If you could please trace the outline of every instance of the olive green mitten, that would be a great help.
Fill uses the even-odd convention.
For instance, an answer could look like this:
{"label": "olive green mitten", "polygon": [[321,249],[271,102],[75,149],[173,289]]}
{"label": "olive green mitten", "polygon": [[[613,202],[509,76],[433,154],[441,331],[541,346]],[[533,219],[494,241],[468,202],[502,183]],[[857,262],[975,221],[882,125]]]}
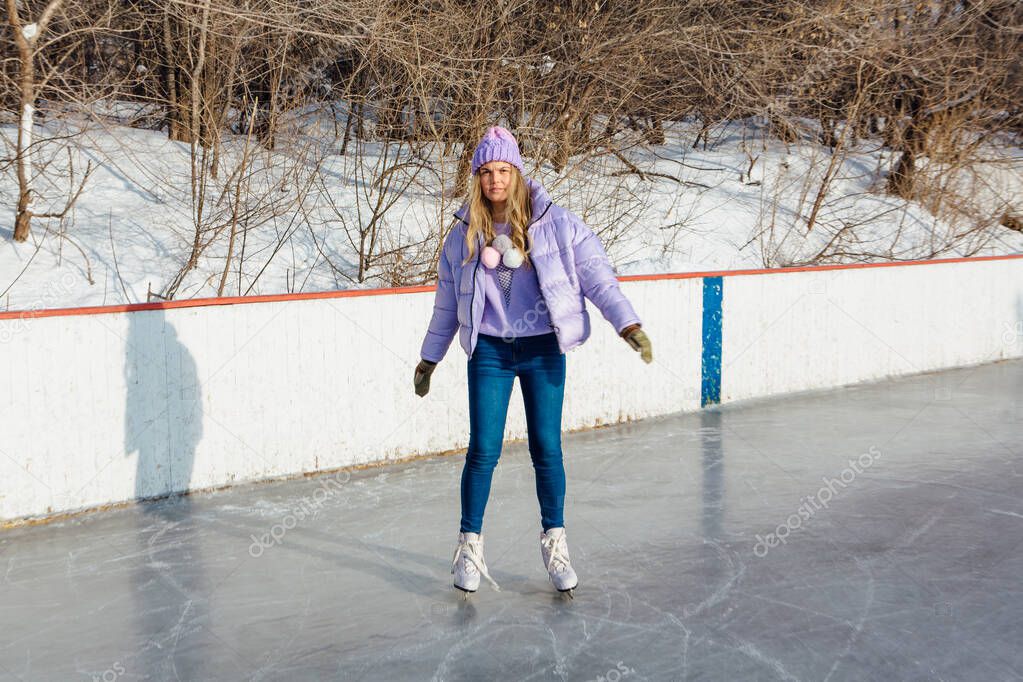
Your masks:
{"label": "olive green mitten", "polygon": [[633,330],[624,332],[624,338],[632,348],[641,353],[642,360],[648,364],[652,362],[652,348],[650,340],[642,329],[637,326]]}
{"label": "olive green mitten", "polygon": [[416,366],[414,374],[414,382],[415,392],[418,396],[423,397],[429,392],[430,384],[430,378],[432,373],[436,367],[436,363],[424,359]]}

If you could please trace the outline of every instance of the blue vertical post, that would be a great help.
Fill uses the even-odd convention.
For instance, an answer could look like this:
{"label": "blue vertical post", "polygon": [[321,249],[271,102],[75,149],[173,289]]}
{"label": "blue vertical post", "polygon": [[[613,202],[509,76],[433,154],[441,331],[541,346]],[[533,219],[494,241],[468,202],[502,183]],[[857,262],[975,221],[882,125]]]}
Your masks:
{"label": "blue vertical post", "polygon": [[719,276],[703,278],[702,355],[701,406],[720,403],[722,346],[722,310],[723,278]]}

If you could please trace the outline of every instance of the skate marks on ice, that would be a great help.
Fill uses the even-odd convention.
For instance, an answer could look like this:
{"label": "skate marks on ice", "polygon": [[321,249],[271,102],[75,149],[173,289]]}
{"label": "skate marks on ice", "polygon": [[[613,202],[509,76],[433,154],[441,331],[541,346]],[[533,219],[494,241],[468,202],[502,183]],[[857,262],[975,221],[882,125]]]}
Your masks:
{"label": "skate marks on ice", "polygon": [[[450,559],[457,533],[459,454],[358,472],[300,519],[296,512],[320,485],[318,478],[250,486],[3,533],[0,627],[13,635],[0,642],[0,679],[67,679],[110,672],[118,679],[270,679],[455,680],[484,678],[585,680],[740,679],[818,680],[1019,678],[1022,594],[1020,422],[991,407],[1021,400],[1023,362],[977,368],[938,404],[928,377],[703,411],[565,436],[567,489],[566,526],[580,583],[573,601],[564,600],[552,587],[542,564],[532,466],[525,443],[508,443],[497,468],[486,519],[487,563],[503,591],[481,588],[463,605],[451,584]],[[847,460],[876,442],[884,455],[765,557],[753,552],[756,536],[776,527]],[[253,552],[254,541],[278,526],[288,529]]]}

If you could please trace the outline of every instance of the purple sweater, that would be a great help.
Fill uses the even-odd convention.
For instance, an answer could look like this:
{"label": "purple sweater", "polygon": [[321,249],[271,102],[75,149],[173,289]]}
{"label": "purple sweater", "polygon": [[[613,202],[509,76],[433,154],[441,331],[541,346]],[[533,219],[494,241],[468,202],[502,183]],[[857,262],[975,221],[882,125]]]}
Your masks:
{"label": "purple sweater", "polygon": [[[482,319],[479,329],[480,333],[507,338],[530,336],[551,333],[553,329],[545,302],[541,292],[535,268],[524,264],[513,270],[509,304],[505,305],[502,289],[498,277],[498,268],[491,269],[481,266],[485,271],[484,283],[485,303]],[[494,223],[494,229],[496,234],[510,234],[510,226],[506,223]]]}

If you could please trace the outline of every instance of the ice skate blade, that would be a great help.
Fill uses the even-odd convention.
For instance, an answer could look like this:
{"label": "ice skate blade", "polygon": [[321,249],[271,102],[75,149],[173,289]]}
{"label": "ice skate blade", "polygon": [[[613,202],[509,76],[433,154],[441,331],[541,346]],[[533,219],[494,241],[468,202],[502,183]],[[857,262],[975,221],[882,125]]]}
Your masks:
{"label": "ice skate blade", "polygon": [[574,600],[574,591],[578,586],[577,584],[575,587],[564,589],[559,589],[558,592],[564,597],[570,600]]}

